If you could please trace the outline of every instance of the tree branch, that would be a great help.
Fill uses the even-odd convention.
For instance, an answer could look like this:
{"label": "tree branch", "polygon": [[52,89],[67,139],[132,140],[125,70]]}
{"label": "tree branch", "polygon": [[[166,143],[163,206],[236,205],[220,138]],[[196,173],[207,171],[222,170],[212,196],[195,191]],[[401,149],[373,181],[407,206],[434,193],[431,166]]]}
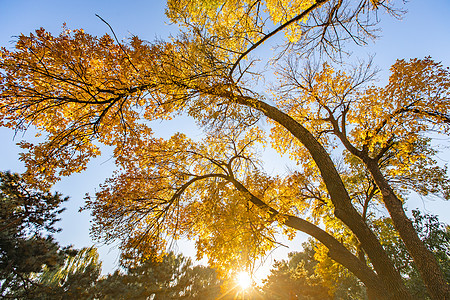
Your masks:
{"label": "tree branch", "polygon": [[300,14],[288,21],[284,23],[266,35],[261,39],[254,44],[243,53],[241,54],[233,65],[230,71],[229,76],[231,78],[233,74],[234,71],[239,64],[242,59],[246,57],[249,53],[255,49],[268,39],[277,33],[290,25],[295,22],[300,20],[306,16],[309,13],[318,7],[330,0],[317,0],[316,2]]}

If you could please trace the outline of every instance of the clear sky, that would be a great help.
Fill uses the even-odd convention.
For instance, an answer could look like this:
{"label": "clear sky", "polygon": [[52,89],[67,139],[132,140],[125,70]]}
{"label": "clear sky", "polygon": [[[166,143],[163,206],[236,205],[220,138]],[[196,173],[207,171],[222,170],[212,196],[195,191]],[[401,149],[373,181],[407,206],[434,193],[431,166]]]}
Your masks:
{"label": "clear sky", "polygon": [[[0,46],[8,48],[12,48],[15,37],[21,33],[27,34],[41,27],[55,34],[59,34],[64,21],[70,29],[82,28],[88,33],[95,35],[109,34],[109,28],[94,15],[98,14],[110,23],[119,38],[124,39],[134,35],[146,40],[163,39],[168,37],[170,33],[177,35],[176,28],[168,25],[164,13],[165,1],[160,0],[134,1],[98,1],[94,0],[70,1],[39,0],[41,1],[0,0]],[[363,49],[358,49],[351,58],[359,56],[365,58],[367,53],[375,55],[375,64],[385,71],[381,74],[385,76],[389,67],[399,58],[409,58],[430,56],[437,61],[441,61],[445,66],[450,66],[450,0],[412,0],[404,6],[409,11],[401,21],[383,16],[381,26],[380,38]],[[71,198],[63,215],[60,225],[64,230],[57,237],[62,245],[73,244],[78,248],[92,245],[89,235],[89,212],[77,212],[84,202],[83,198],[86,193],[94,193],[97,186],[110,176],[114,166],[107,154],[91,162],[87,171],[64,179],[53,188]],[[14,138],[14,133],[1,127],[0,138],[2,144],[0,148],[0,170],[23,171],[23,166],[18,159],[19,148],[14,144],[22,139],[21,133]],[[428,212],[440,215],[442,221],[450,223],[450,203],[440,200],[424,201],[416,199],[408,204],[408,208],[412,209],[417,207]],[[117,265],[117,252],[110,253],[110,246],[100,248],[100,255],[104,262],[104,271],[109,272]],[[178,119],[166,126],[157,126],[156,130],[163,137],[186,126],[187,119]],[[300,238],[289,244],[290,248],[277,251],[268,260],[286,258],[285,253],[301,249]],[[191,245],[184,244],[178,248],[188,255],[194,255],[195,251]],[[440,155],[443,164],[450,159],[449,148],[447,152]],[[441,142],[449,146],[448,139]]]}

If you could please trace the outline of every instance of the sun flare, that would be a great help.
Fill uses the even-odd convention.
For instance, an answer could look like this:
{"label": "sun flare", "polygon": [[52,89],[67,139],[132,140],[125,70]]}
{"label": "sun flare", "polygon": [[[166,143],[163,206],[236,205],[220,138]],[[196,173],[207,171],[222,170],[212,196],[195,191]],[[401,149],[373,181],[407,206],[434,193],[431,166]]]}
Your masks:
{"label": "sun flare", "polygon": [[237,276],[237,281],[239,285],[242,289],[246,289],[250,287],[252,283],[252,281],[251,277],[247,272],[243,271],[244,272],[240,272]]}

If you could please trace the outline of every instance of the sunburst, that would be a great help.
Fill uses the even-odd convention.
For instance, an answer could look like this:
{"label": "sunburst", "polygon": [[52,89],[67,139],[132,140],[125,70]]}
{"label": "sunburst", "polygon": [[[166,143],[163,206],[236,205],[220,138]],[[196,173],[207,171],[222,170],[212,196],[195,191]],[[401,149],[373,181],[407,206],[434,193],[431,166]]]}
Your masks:
{"label": "sunburst", "polygon": [[236,278],[239,285],[243,290],[248,289],[252,284],[252,279],[250,275],[247,272],[243,271],[239,273],[238,273]]}

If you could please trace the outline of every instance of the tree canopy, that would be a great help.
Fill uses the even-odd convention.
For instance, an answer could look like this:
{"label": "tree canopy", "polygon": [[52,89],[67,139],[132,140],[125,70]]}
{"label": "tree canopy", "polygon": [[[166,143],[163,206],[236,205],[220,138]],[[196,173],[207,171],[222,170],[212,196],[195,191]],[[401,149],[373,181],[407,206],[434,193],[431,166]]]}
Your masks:
{"label": "tree canopy", "polygon": [[170,251],[161,261],[147,260],[137,265],[128,267],[125,271],[118,271],[103,278],[96,282],[94,292],[96,299],[146,299],[150,297],[153,299],[217,299],[221,292],[222,280],[218,278],[217,274],[213,269],[200,265],[194,266],[191,260],[181,255],[176,255]]}
{"label": "tree canopy", "polygon": [[[42,188],[47,188],[61,177],[84,170],[91,158],[100,155],[100,145],[112,146],[118,170],[96,194],[87,197],[87,207],[94,217],[93,236],[108,241],[120,238],[124,262],[159,257],[170,239],[185,236],[195,240],[199,256],[207,255],[211,264],[221,268],[224,273],[250,267],[253,260],[264,255],[275,246],[277,233],[293,236],[297,230],[306,232],[324,245],[324,254],[345,267],[364,283],[371,298],[407,299],[411,297],[391,256],[383,247],[373,227],[375,206],[385,207],[408,252],[413,259],[433,300],[448,297],[449,287],[436,259],[421,240],[402,206],[409,191],[449,198],[449,182],[445,167],[437,164],[429,132],[449,134],[449,73],[447,68],[429,58],[396,61],[387,86],[375,86],[370,66],[360,66],[349,70],[331,62],[315,66],[309,55],[316,53],[333,60],[346,39],[361,44],[371,37],[378,12],[396,13],[389,1],[168,1],[167,16],[181,27],[181,34],[168,41],[146,42],[134,36],[127,44],[109,36],[94,37],[81,30],[66,30],[56,37],[41,28],[34,34],[20,36],[13,51],[2,48],[0,62],[0,124],[18,130],[34,126],[44,134],[39,143],[21,142],[27,180]],[[191,116],[204,131],[204,139],[193,139],[181,133],[164,140],[153,135],[150,121],[174,119],[181,115]],[[256,83],[265,75],[252,57],[258,47],[273,40],[279,31],[286,33],[280,50],[267,59],[279,80],[266,95]],[[297,166],[286,176],[265,173],[260,153],[265,146],[271,146],[281,154],[288,153]],[[335,163],[335,156],[341,157],[342,164]]]}

